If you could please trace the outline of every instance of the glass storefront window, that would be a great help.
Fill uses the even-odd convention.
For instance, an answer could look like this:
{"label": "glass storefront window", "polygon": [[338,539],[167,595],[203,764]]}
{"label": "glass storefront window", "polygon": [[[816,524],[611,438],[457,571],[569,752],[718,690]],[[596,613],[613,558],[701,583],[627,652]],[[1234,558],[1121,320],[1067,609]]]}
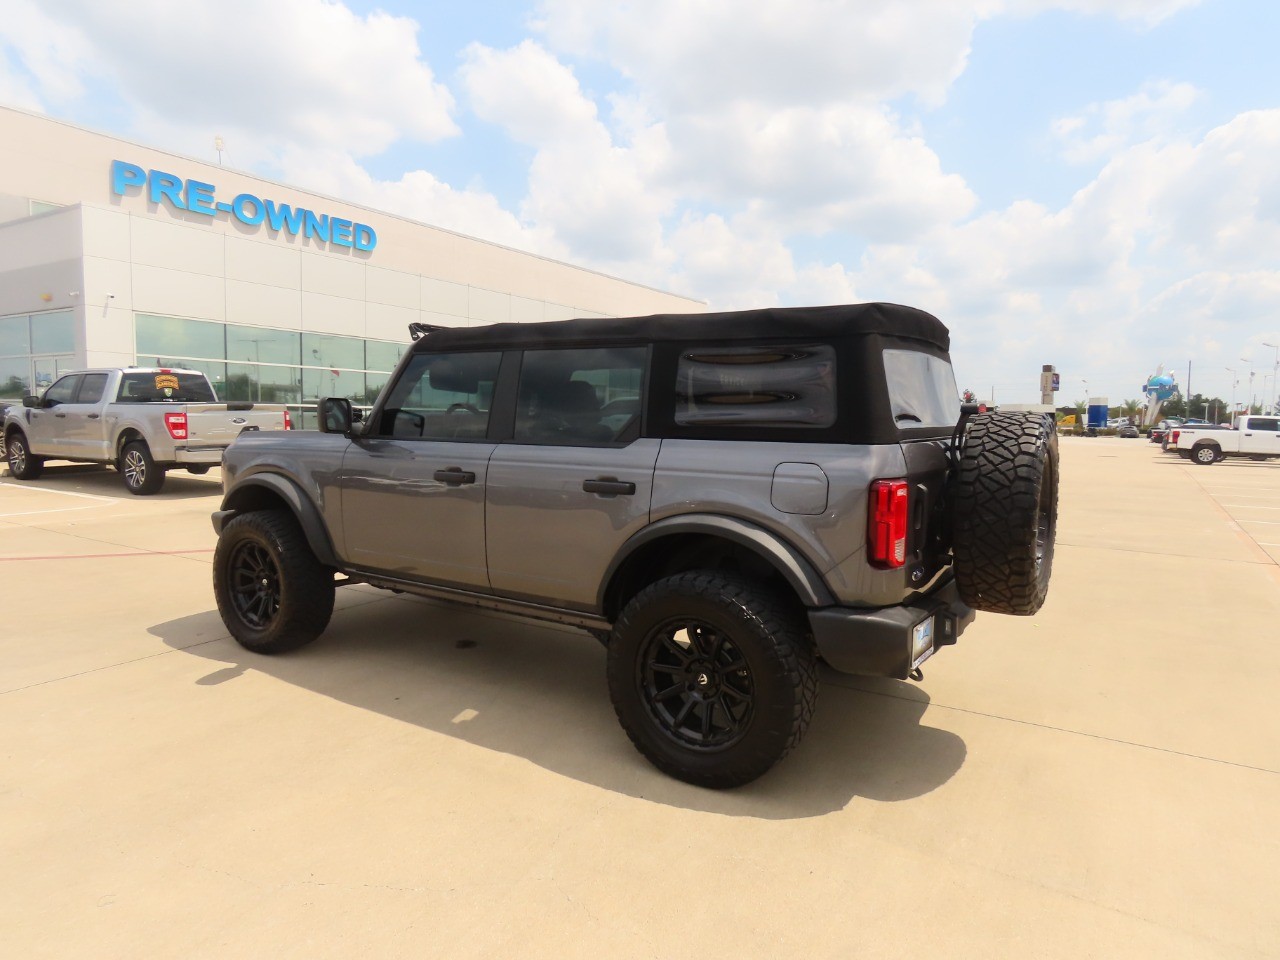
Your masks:
{"label": "glass storefront window", "polygon": [[389,372],[394,370],[405,349],[405,344],[371,340],[366,340],[365,344],[368,369]]}
{"label": "glass storefront window", "polygon": [[312,402],[325,397],[345,397],[357,404],[364,403],[365,385],[365,374],[359,371],[303,368],[303,397]]}
{"label": "glass storefront window", "polygon": [[24,356],[30,354],[30,317],[25,315],[0,318],[0,356]]}
{"label": "glass storefront window", "polygon": [[365,373],[365,394],[361,403],[366,406],[373,406],[379,394],[390,378],[390,373],[370,371]]}
{"label": "glass storefront window", "polygon": [[328,368],[336,368],[365,369],[365,340],[349,337],[303,333],[302,338],[302,361],[304,365]]}
{"label": "glass storefront window", "polygon": [[10,359],[0,360],[0,398],[13,399],[18,399],[31,393],[30,384],[30,361],[24,357],[19,359]]}
{"label": "glass storefront window", "polygon": [[226,354],[228,360],[246,362],[297,365],[300,361],[300,336],[298,332],[266,328],[226,325]]}
{"label": "glass storefront window", "polygon": [[136,314],[136,343],[139,354],[178,357],[191,357],[207,359],[226,359],[224,325],[220,323],[144,314]]}
{"label": "glass storefront window", "polygon": [[31,335],[32,353],[38,354],[53,353],[70,353],[75,351],[74,317],[71,311],[31,315]]}
{"label": "glass storefront window", "polygon": [[301,371],[295,367],[272,366],[248,364],[228,364],[227,400],[242,400],[254,402],[296,404],[301,401],[300,376]]}

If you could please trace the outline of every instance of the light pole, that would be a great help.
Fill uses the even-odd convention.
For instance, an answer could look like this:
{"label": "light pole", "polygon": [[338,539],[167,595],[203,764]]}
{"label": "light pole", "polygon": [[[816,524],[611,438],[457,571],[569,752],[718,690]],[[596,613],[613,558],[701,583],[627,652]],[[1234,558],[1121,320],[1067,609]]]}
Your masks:
{"label": "light pole", "polygon": [[218,164],[222,166],[222,154],[225,147],[225,143],[223,139],[220,135],[214,136],[214,146],[218,156]]}
{"label": "light pole", "polygon": [[1264,342],[1263,345],[1270,347],[1276,350],[1275,361],[1273,365],[1273,370],[1272,387],[1269,408],[1270,412],[1274,412],[1275,404],[1276,379],[1280,372],[1280,345]]}
{"label": "light pole", "polygon": [[1239,382],[1237,372],[1234,368],[1226,367],[1225,368],[1228,372],[1232,374],[1232,398],[1231,403],[1232,417],[1234,418],[1236,406],[1236,389]]}
{"label": "light pole", "polygon": [[1252,368],[1252,361],[1242,357],[1240,361],[1249,365],[1249,391],[1248,408],[1245,412],[1251,414],[1254,401],[1254,382],[1255,372]]}

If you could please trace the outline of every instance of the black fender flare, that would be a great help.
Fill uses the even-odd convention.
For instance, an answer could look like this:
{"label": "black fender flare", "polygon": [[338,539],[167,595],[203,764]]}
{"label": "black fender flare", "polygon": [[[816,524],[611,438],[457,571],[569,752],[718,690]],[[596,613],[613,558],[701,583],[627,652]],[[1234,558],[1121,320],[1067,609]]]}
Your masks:
{"label": "black fender flare", "polygon": [[212,518],[215,532],[219,533],[232,517],[251,509],[250,504],[265,490],[286,504],[297,520],[315,557],[323,565],[336,568],[341,566],[318,508],[299,486],[288,478],[272,473],[259,473],[245,478],[223,497],[222,508]]}
{"label": "black fender flare", "polygon": [[663,519],[651,524],[631,537],[616,554],[602,579],[597,598],[597,610],[606,610],[609,591],[620,569],[636,551],[659,539],[673,535],[694,534],[714,536],[737,544],[755,553],[771,565],[789,584],[803,605],[809,608],[833,606],[836,601],[822,577],[807,559],[788,543],[766,528],[737,518],[712,514],[690,514]]}

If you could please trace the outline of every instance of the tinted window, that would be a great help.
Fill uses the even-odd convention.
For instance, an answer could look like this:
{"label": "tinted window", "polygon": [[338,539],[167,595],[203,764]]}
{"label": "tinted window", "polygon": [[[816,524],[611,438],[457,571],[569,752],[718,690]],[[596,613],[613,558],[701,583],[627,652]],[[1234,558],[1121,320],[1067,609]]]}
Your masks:
{"label": "tinted window", "polygon": [[130,403],[153,402],[215,402],[215,396],[206,378],[201,374],[147,371],[143,372],[128,372],[123,375],[117,398],[117,402]]}
{"label": "tinted window", "polygon": [[1247,422],[1247,429],[1258,431],[1269,431],[1276,432],[1280,427],[1280,421],[1273,419],[1250,418]]}
{"label": "tinted window", "polygon": [[79,374],[60,378],[50,386],[45,393],[43,399],[50,404],[68,403],[72,401],[80,379]]}
{"label": "tinted window", "polygon": [[883,353],[892,411],[895,422],[901,428],[921,426],[952,426],[959,420],[960,402],[951,365],[948,360],[914,350],[887,349]]}
{"label": "tinted window", "polygon": [[414,357],[388,397],[377,426],[376,435],[385,437],[439,439],[483,439],[487,433],[490,407],[501,355],[497,352],[462,354],[421,354]]}
{"label": "tinted window", "polygon": [[225,359],[226,353],[224,325],[220,323],[137,313],[135,322],[137,351],[140,355],[145,354],[174,357],[187,357],[211,359]]}
{"label": "tinted window", "polygon": [[644,347],[530,351],[523,356],[518,394],[514,440],[520,443],[563,445],[603,445],[628,439],[636,433],[641,413],[641,390],[647,354]]}
{"label": "tinted window", "polygon": [[25,355],[30,353],[30,338],[29,334],[30,324],[28,315],[0,318],[0,356],[6,356]]}
{"label": "tinted window", "polygon": [[727,347],[694,347],[682,351],[677,368],[675,423],[685,426],[715,425],[814,428],[831,427],[836,419],[835,377],[836,361],[834,348],[828,345],[760,345]]}
{"label": "tinted window", "polygon": [[226,325],[226,359],[244,362],[285,364],[298,364],[300,356],[300,334],[296,332],[267,328]]}
{"label": "tinted window", "polygon": [[102,398],[108,377],[105,373],[85,374],[80,387],[76,402],[86,404],[99,402]]}

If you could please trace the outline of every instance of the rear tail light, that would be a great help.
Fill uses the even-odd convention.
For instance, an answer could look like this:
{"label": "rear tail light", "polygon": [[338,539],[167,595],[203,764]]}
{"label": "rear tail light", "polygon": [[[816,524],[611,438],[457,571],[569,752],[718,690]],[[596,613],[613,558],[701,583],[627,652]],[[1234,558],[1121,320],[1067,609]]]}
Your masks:
{"label": "rear tail light", "polygon": [[164,417],[165,425],[172,439],[177,440],[186,440],[188,437],[188,431],[187,414],[184,412],[165,412]]}
{"label": "rear tail light", "polygon": [[871,484],[869,502],[868,533],[869,560],[873,566],[888,569],[900,568],[905,564],[908,523],[908,485],[906,480],[880,480]]}
{"label": "rear tail light", "polygon": [[1176,445],[1180,432],[1179,430],[1173,430],[1169,432],[1169,439],[1170,443]]}
{"label": "rear tail light", "polygon": [[292,430],[292,423],[290,414],[287,408],[284,412],[284,430]]}

